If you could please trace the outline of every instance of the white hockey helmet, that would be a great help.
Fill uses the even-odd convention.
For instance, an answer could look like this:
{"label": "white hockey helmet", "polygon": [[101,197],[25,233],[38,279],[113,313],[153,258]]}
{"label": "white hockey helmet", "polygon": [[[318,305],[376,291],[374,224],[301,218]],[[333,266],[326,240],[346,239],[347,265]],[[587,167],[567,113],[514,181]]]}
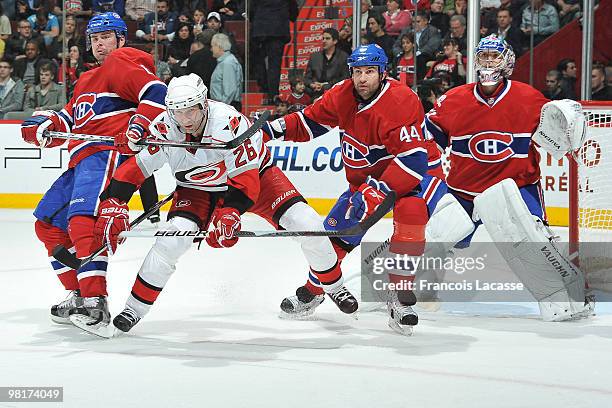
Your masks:
{"label": "white hockey helmet", "polygon": [[191,73],[192,74],[173,78],[168,85],[167,92],[165,99],[165,103],[170,116],[176,123],[176,119],[173,111],[188,108],[199,104],[204,114],[204,119],[207,119],[207,94],[208,90],[206,86],[198,75]]}

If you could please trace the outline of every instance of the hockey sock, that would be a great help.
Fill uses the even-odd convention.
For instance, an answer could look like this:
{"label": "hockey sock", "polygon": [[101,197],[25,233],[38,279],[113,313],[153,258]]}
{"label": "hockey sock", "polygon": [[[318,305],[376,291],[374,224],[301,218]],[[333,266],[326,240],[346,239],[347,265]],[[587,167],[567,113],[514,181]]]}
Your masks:
{"label": "hockey sock", "polygon": [[[316,273],[311,268],[309,275],[309,277],[305,285],[304,285],[309,292],[314,295],[319,295],[324,293],[324,291],[319,280],[316,275]],[[342,261],[346,256],[354,248],[342,243],[337,240],[332,238],[331,240],[333,248],[337,255],[339,268],[341,268]]]}
{"label": "hockey sock", "polygon": [[[77,272],[77,277],[82,297],[107,296],[106,283],[106,273],[108,262],[108,256],[106,251],[91,262],[83,266]],[[76,249],[77,257],[82,258],[88,257],[97,248],[93,248],[93,229],[95,222],[95,218],[90,216],[73,216],[69,222],[69,234]]]}
{"label": "hockey sock", "polygon": [[340,264],[336,263],[333,267],[327,270],[323,271],[315,271],[311,269],[312,274],[314,274],[319,281],[323,290],[328,293],[334,292],[335,290],[343,285],[343,279]]}
{"label": "hockey sock", "polygon": [[56,246],[61,245],[73,252],[74,250],[73,245],[67,232],[50,224],[37,220],[35,223],[35,232],[38,238],[46,247],[52,267],[56,273],[60,281],[66,290],[75,290],[79,289],[76,271],[64,265],[52,257],[52,251]]}

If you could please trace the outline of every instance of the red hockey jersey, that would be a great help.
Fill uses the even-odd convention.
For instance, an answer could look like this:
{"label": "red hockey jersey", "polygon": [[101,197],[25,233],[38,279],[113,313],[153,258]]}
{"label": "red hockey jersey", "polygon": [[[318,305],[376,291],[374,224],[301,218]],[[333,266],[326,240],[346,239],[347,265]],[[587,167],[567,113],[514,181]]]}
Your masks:
{"label": "red hockey jersey", "polygon": [[[120,132],[125,131],[130,117],[136,113],[141,114],[152,120],[165,111],[166,85],[156,77],[152,56],[142,51],[127,47],[116,50],[109,55],[102,66],[82,73],[75,87],[73,97],[59,114],[63,120],[66,132],[113,136]],[[73,167],[82,159],[101,150],[115,149],[111,143],[79,141],[70,141],[68,145],[70,156],[69,166]]]}
{"label": "red hockey jersey", "polygon": [[287,128],[285,140],[305,142],[326,133],[334,127],[339,127],[343,161],[347,179],[352,189],[356,189],[370,176],[384,182],[401,197],[415,189],[427,170],[427,152],[422,130],[424,123],[424,115],[422,106],[417,96],[411,89],[395,80],[387,80],[383,85],[380,94],[368,104],[360,104],[355,95],[352,80],[345,80],[335,85],[320,98],[301,112],[293,113],[284,117]]}
{"label": "red hockey jersey", "polygon": [[481,95],[474,83],[461,86],[450,90],[438,100],[426,118],[426,127],[439,145],[443,148],[450,146],[450,159],[451,167],[446,179],[448,186],[457,191],[469,199],[506,178],[513,178],[519,187],[535,183],[540,179],[539,155],[531,138],[538,126],[541,108],[548,101],[539,91],[524,83],[508,80],[498,96],[490,98]]}

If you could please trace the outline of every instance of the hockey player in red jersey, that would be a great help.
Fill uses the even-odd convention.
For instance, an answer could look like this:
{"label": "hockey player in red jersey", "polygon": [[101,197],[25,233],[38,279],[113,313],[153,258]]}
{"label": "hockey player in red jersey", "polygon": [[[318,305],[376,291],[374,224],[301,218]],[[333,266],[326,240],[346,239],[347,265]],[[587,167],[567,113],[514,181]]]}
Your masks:
{"label": "hockey player in red jersey", "polygon": [[[278,167],[272,164],[270,151],[263,143],[262,133],[258,132],[234,150],[191,149],[162,147],[143,150],[118,169],[108,188],[101,196],[101,206],[109,210],[98,218],[94,231],[98,244],[106,243],[114,250],[119,242],[118,234],[127,229],[127,202],[142,181],[168,162],[178,184],[168,217],[170,230],[195,231],[212,227],[205,241],[213,248],[232,247],[239,240],[234,234],[241,229],[241,215],[248,211],[263,217],[277,229],[294,230],[315,230],[320,228],[320,218]],[[229,142],[250,127],[247,118],[227,104],[207,99],[207,88],[196,74],[171,79],[166,98],[167,112],[154,121],[147,129],[153,137],[176,141]],[[158,238],[143,262],[124,310],[112,322],[119,330],[127,332],[147,313],[170,278],[180,257],[192,246],[193,237],[184,235]],[[327,237],[296,237],[310,266],[312,273],[322,279],[330,282],[327,292],[330,297],[344,313],[353,313],[357,308],[357,300],[344,288],[336,253]]]}
{"label": "hockey player in red jersey", "polygon": [[[514,272],[538,301],[543,319],[556,321],[572,319],[588,315],[593,307],[585,298],[583,274],[560,254],[553,241],[553,233],[548,229],[540,180],[539,156],[536,143],[558,159],[580,148],[584,132],[584,117],[580,104],[571,100],[549,101],[538,91],[529,85],[508,79],[512,73],[515,57],[510,45],[493,35],[481,40],[476,50],[475,66],[479,82],[456,87],[440,97],[426,117],[426,127],[442,148],[450,147],[450,170],[446,179],[449,191],[459,201],[465,212],[475,221],[474,227],[483,224]],[[464,237],[463,244],[469,245],[473,232]],[[510,241],[517,245],[502,245]],[[537,251],[533,249],[534,243],[538,245]]]}
{"label": "hockey player in red jersey", "polygon": [[[273,138],[283,138],[289,141],[306,142],[324,134],[334,127],[339,127],[341,132],[342,156],[349,188],[340,198],[324,224],[326,228],[339,228],[355,222],[374,211],[389,191],[394,190],[398,197],[394,209],[394,230],[390,242],[390,252],[421,256],[425,243],[425,228],[428,218],[428,211],[421,186],[428,169],[427,143],[423,134],[424,113],[417,96],[411,89],[386,76],[387,56],[378,44],[358,47],[347,60],[352,78],[336,84],[317,101],[300,112],[296,112],[271,122],[265,130]],[[412,291],[390,291],[387,304],[390,315],[389,325],[399,333],[410,334],[419,319],[411,306],[417,302]],[[322,302],[321,289],[329,283],[323,280],[310,279],[308,283],[296,291],[296,296],[285,299],[281,307],[285,312],[292,313],[301,309],[312,309],[313,304]],[[362,240],[360,236],[354,239],[334,240],[334,247],[341,259]],[[404,284],[413,280],[415,276],[397,269],[389,273],[390,282]]]}
{"label": "hockey player in red jersey", "polygon": [[[62,145],[66,140],[46,138],[45,130],[103,135],[114,135],[124,131],[128,138],[137,137],[150,122],[164,111],[165,84],[154,75],[155,68],[150,55],[133,48],[122,48],[126,41],[127,27],[117,13],[105,13],[93,17],[86,28],[87,42],[100,66],[81,75],[74,91],[74,95],[60,112],[50,111],[37,112],[22,124],[22,137],[27,142],[43,148]],[[71,140],[67,145],[70,156],[69,169],[58,178],[40,201],[34,213],[36,219],[35,228],[38,238],[43,242],[49,253],[58,245],[74,249],[78,258],[88,257],[92,252],[94,224],[97,216],[106,210],[100,206],[98,196],[107,185],[115,170],[127,157],[121,154],[112,143],[80,141]],[[66,300],[51,308],[51,318],[58,323],[72,323],[91,326],[110,319],[106,302],[106,283],[107,255],[103,254],[76,272],[52,259],[51,263],[64,287],[71,292]],[[74,318],[68,315],[74,311]]]}

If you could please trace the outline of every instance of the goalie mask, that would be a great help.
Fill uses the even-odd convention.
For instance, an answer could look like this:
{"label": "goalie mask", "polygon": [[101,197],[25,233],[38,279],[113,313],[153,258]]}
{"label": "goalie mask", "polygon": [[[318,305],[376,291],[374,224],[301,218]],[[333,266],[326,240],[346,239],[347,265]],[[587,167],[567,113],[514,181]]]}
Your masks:
{"label": "goalie mask", "polygon": [[188,133],[196,133],[204,128],[206,124],[208,113],[207,92],[208,90],[199,76],[193,73],[188,75],[174,78],[169,83],[165,100],[166,107],[170,117],[180,128]]}
{"label": "goalie mask", "polygon": [[515,55],[510,45],[503,40],[494,35],[491,35],[480,40],[475,53],[475,70],[478,74],[478,78],[481,85],[486,86],[492,86],[511,76],[515,63]]}

